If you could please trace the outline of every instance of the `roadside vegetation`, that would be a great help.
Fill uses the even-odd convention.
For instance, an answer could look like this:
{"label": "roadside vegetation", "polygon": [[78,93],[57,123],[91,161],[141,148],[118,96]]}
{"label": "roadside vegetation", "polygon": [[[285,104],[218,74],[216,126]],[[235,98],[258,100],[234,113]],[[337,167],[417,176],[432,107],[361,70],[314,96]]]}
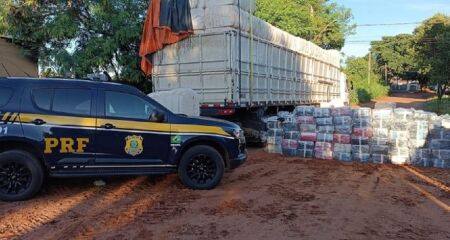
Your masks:
{"label": "roadside vegetation", "polygon": [[424,109],[427,111],[434,112],[440,115],[446,114],[450,114],[450,97],[444,97],[440,100],[437,98],[434,99],[430,101],[425,104]]}

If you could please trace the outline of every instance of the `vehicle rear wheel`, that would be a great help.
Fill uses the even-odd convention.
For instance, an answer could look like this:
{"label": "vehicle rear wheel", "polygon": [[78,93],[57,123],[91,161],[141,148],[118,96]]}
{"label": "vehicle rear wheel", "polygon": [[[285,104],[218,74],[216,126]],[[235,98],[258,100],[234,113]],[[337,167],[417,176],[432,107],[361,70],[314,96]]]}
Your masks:
{"label": "vehicle rear wheel", "polygon": [[31,154],[24,151],[16,150],[7,151],[0,154],[0,200],[5,201],[20,201],[28,199],[32,197],[41,189],[44,178],[44,172],[39,160]]}
{"label": "vehicle rear wheel", "polygon": [[217,186],[220,182],[223,176],[224,170],[224,162],[222,157],[214,148],[207,146],[195,146],[190,149],[183,155],[179,164],[178,171],[178,175],[182,183],[189,188],[203,190],[211,189]]}

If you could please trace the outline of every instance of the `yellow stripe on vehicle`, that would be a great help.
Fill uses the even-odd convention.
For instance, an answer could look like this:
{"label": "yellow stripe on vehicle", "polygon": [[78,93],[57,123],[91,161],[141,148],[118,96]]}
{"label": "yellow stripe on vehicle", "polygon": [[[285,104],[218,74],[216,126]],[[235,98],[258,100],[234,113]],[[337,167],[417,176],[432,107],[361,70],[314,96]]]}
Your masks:
{"label": "yellow stripe on vehicle", "polygon": [[48,124],[60,125],[73,126],[92,127],[96,127],[96,119],[94,118],[75,117],[61,116],[46,115],[34,114],[21,114],[21,121],[24,123],[30,123],[35,120],[37,119],[41,119],[47,123]]}
{"label": "yellow stripe on vehicle", "polygon": [[6,121],[6,120],[10,114],[10,112],[8,112],[4,114],[2,120],[2,121]]}
{"label": "yellow stripe on vehicle", "polygon": [[18,114],[19,113],[13,113],[9,118],[9,122],[13,123]]}
{"label": "yellow stripe on vehicle", "polygon": [[212,126],[195,125],[183,124],[172,124],[172,126],[171,131],[175,133],[184,133],[186,132],[199,133],[218,134],[220,135],[229,136],[231,136],[226,132],[222,129],[223,128]]}

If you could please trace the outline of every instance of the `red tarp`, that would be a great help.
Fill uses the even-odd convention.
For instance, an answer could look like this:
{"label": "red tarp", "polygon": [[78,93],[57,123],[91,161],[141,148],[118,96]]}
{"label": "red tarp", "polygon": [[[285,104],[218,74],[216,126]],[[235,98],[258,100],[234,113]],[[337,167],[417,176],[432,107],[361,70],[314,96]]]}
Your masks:
{"label": "red tarp", "polygon": [[[164,45],[176,43],[188,37],[193,33],[192,22],[190,15],[189,0],[151,0],[144,26],[139,55],[142,58],[141,63],[141,68],[147,77],[152,73],[152,64],[148,57],[150,55],[156,52],[164,47]],[[176,26],[177,32],[173,32],[174,26]],[[167,23],[167,25],[160,25],[161,22]],[[161,15],[162,10],[165,14]],[[164,20],[160,18],[164,16]],[[161,9],[162,6],[165,9]]]}

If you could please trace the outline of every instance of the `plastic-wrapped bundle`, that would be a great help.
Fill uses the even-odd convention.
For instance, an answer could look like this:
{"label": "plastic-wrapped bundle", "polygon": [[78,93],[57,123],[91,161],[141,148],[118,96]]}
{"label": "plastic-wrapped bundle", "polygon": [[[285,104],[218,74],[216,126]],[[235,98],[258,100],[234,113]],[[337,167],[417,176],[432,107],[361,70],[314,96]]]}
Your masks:
{"label": "plastic-wrapped bundle", "polygon": [[436,159],[447,160],[445,161],[450,161],[450,148],[446,148],[448,149],[442,149],[438,150],[436,149],[431,150],[432,152],[432,157]]}
{"label": "plastic-wrapped bundle", "polygon": [[351,134],[352,132],[352,126],[350,125],[335,125],[335,133],[340,134]]}
{"label": "plastic-wrapped bundle", "polygon": [[317,126],[317,131],[320,133],[332,133],[330,134],[334,133],[335,129],[334,125],[327,125],[325,126]]}
{"label": "plastic-wrapped bundle", "polygon": [[332,143],[333,141],[333,134],[329,133],[318,133],[317,136],[317,140],[315,141],[322,142],[327,142]]}
{"label": "plastic-wrapped bundle", "polygon": [[288,115],[287,115],[284,117],[283,118],[284,121],[282,122],[287,122],[296,123],[297,121],[297,117],[291,114],[290,114]]}
{"label": "plastic-wrapped bundle", "polygon": [[293,113],[297,116],[313,116],[314,114],[314,110],[315,108],[311,106],[297,106],[294,111]]}
{"label": "plastic-wrapped bundle", "polygon": [[333,118],[331,117],[327,117],[323,118],[316,118],[316,124],[320,126],[331,125],[333,125]]}
{"label": "plastic-wrapped bundle", "polygon": [[331,115],[331,113],[330,108],[315,108],[314,111],[314,117],[319,118],[330,117]]}
{"label": "plastic-wrapped bundle", "polygon": [[352,145],[350,144],[342,144],[336,143],[338,144],[334,144],[333,149],[334,152],[340,152],[351,153],[352,149]]}
{"label": "plastic-wrapped bundle", "polygon": [[370,146],[368,145],[353,145],[351,146],[352,152],[353,153],[366,154],[370,154]]}
{"label": "plastic-wrapped bundle", "polygon": [[283,130],[287,132],[288,131],[298,131],[298,127],[296,122],[289,122],[285,121],[284,123],[283,121],[282,127],[283,125]]}
{"label": "plastic-wrapped bundle", "polygon": [[300,138],[298,138],[302,141],[306,141],[315,142],[317,139],[317,133],[311,132],[301,132],[300,134]]}
{"label": "plastic-wrapped bundle", "polygon": [[353,121],[353,126],[359,128],[370,127],[372,122],[370,118],[368,117],[363,117],[361,118],[354,118]]}
{"label": "plastic-wrapped bundle", "polygon": [[298,140],[287,139],[283,139],[282,144],[282,153],[287,156],[297,156],[298,142]]}
{"label": "plastic-wrapped bundle", "polygon": [[363,137],[367,137],[369,138],[373,136],[373,129],[369,127],[364,127],[360,128],[358,127],[353,129],[353,136]]}
{"label": "plastic-wrapped bundle", "polygon": [[384,137],[372,137],[374,138],[370,139],[370,145],[388,145],[389,143],[389,139]]}
{"label": "plastic-wrapped bundle", "polygon": [[390,157],[389,155],[381,154],[372,154],[372,158],[371,158],[373,163],[380,164],[384,164],[392,162],[390,161]]}
{"label": "plastic-wrapped bundle", "polygon": [[287,139],[298,140],[300,135],[300,132],[296,131],[286,131],[288,132],[284,132],[284,137],[282,138]]}
{"label": "plastic-wrapped bundle", "polygon": [[425,148],[420,148],[416,149],[410,149],[410,156],[411,160],[410,161],[412,165],[414,165],[426,167],[432,167],[433,165],[431,162],[431,153],[429,149]]}
{"label": "plastic-wrapped bundle", "polygon": [[414,112],[414,116],[413,116],[415,120],[428,121],[428,122],[431,121],[437,117],[436,113],[426,112],[422,110],[417,110]]}
{"label": "plastic-wrapped bundle", "polygon": [[428,121],[423,121],[419,120],[411,123],[408,128],[410,136],[410,139],[417,140],[423,140],[427,139],[428,133]]}
{"label": "plastic-wrapped bundle", "polygon": [[410,126],[410,122],[399,122],[393,121],[395,122],[392,122],[391,126],[391,130],[400,131],[408,131],[408,130]]}
{"label": "plastic-wrapped bundle", "polygon": [[302,149],[298,149],[297,152],[297,156],[301,157],[302,158],[313,158],[314,156],[314,150],[312,149],[305,149],[307,150]]}
{"label": "plastic-wrapped bundle", "polygon": [[430,148],[434,150],[441,150],[450,149],[450,140],[442,140],[432,139],[430,143]]}
{"label": "plastic-wrapped bundle", "polygon": [[315,134],[316,130],[316,125],[314,124],[300,124],[300,132],[314,132]]}
{"label": "plastic-wrapped bundle", "polygon": [[370,119],[371,118],[371,114],[372,110],[369,108],[354,108],[352,112],[353,119],[368,118]]}
{"label": "plastic-wrapped bundle", "polygon": [[393,109],[374,109],[372,112],[372,119],[375,120],[380,120],[391,121],[393,118]]}
{"label": "plastic-wrapped bundle", "polygon": [[389,153],[389,146],[387,145],[370,145],[371,153],[374,154],[379,154],[388,155]]}
{"label": "plastic-wrapped bundle", "polygon": [[442,159],[434,159],[432,160],[433,164],[433,167],[438,168],[450,168],[450,161]]}
{"label": "plastic-wrapped bundle", "polygon": [[351,142],[351,135],[347,134],[334,134],[333,137],[333,143],[346,144],[350,144]]}
{"label": "plastic-wrapped bundle", "polygon": [[439,128],[432,129],[429,134],[429,138],[431,139],[442,140],[450,140],[450,129],[446,129],[446,128],[439,127]]}
{"label": "plastic-wrapped bundle", "polygon": [[334,117],[333,122],[336,125],[352,125],[352,118],[349,116],[337,116],[339,117]]}
{"label": "plastic-wrapped bundle", "polygon": [[351,108],[347,107],[342,107],[338,108],[332,108],[331,111],[331,116],[335,117],[340,116],[352,116],[352,112]]}
{"label": "plastic-wrapped bundle", "polygon": [[369,145],[370,143],[370,139],[366,137],[362,137],[354,136],[352,134],[351,140],[351,144],[354,145]]}
{"label": "plastic-wrapped bundle", "polygon": [[409,133],[408,131],[398,130],[391,130],[389,133],[389,139],[392,140],[399,139],[403,139],[407,141],[409,138]]}
{"label": "plastic-wrapped bundle", "polygon": [[389,129],[387,128],[373,128],[373,136],[376,137],[388,138],[389,136]]}
{"label": "plastic-wrapped bundle", "polygon": [[315,146],[315,142],[311,141],[298,141],[298,149],[301,150],[314,150]]}
{"label": "plastic-wrapped bundle", "polygon": [[351,152],[333,152],[333,159],[340,161],[352,161],[352,156]]}
{"label": "plastic-wrapped bundle", "polygon": [[371,126],[374,128],[385,129],[390,129],[393,122],[394,121],[389,121],[385,119],[373,119],[372,122]]}
{"label": "plastic-wrapped bundle", "polygon": [[390,153],[391,161],[393,164],[406,164],[410,163],[410,161],[409,148],[405,147],[393,147],[390,149]]}
{"label": "plastic-wrapped bundle", "polygon": [[267,140],[268,144],[277,145],[281,145],[281,144],[283,137],[283,129],[269,129],[268,132],[268,138]]}
{"label": "plastic-wrapped bundle", "polygon": [[414,117],[414,111],[410,109],[398,108],[396,109],[394,109],[394,117],[395,121],[400,122],[406,122],[411,121]]}
{"label": "plastic-wrapped bundle", "polygon": [[371,158],[371,155],[367,153],[352,153],[352,156],[353,160],[363,162],[370,162]]}
{"label": "plastic-wrapped bundle", "polygon": [[278,117],[280,118],[284,118],[289,117],[290,114],[291,116],[290,112],[284,111],[279,111],[277,114]]}
{"label": "plastic-wrapped bundle", "polygon": [[281,144],[276,144],[278,145],[272,144],[268,144],[266,147],[266,151],[270,153],[273,153],[282,154],[282,148]]}
{"label": "plastic-wrapped bundle", "polygon": [[332,160],[333,158],[332,144],[327,142],[316,142],[314,152],[315,158],[320,159],[328,160]]}
{"label": "plastic-wrapped bundle", "polygon": [[395,147],[408,148],[409,146],[409,141],[410,140],[401,138],[397,138],[395,139],[391,139],[389,143],[389,144],[391,147]]}
{"label": "plastic-wrapped bundle", "polygon": [[278,129],[282,128],[282,123],[280,121],[276,120],[269,120],[267,123],[267,128],[270,129]]}
{"label": "plastic-wrapped bundle", "polygon": [[315,124],[316,122],[315,118],[312,116],[298,116],[296,121],[297,121],[298,124]]}

